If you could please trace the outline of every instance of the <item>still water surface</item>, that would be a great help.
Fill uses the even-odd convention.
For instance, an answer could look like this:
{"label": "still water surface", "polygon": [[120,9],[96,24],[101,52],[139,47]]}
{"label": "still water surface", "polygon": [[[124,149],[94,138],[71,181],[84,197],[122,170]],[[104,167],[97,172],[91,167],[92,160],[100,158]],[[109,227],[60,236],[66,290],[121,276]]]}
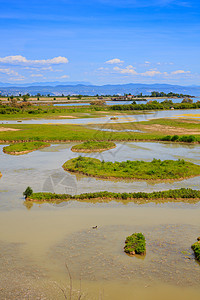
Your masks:
{"label": "still water surface", "polygon": [[[85,299],[156,299],[185,299],[198,298],[200,291],[200,266],[195,260],[190,247],[200,233],[200,223],[199,218],[200,204],[171,203],[138,205],[133,203],[122,204],[113,201],[109,203],[86,203],[72,202],[55,205],[48,204],[40,205],[34,204],[31,208],[24,205],[22,193],[29,184],[35,191],[50,190],[48,191],[80,193],[105,190],[122,192],[135,191],[149,191],[189,187],[200,190],[200,177],[193,178],[181,181],[158,183],[139,181],[119,181],[101,180],[84,176],[75,176],[63,171],[62,164],[69,159],[80,155],[70,150],[75,143],[69,144],[55,144],[50,147],[21,156],[12,156],[3,153],[0,144],[0,170],[3,176],[0,180],[0,244],[2,269],[0,278],[3,288],[0,292],[0,298],[15,299],[59,299],[64,299],[60,290],[54,282],[63,285],[67,277],[65,265],[66,260],[70,269],[75,290],[79,290],[81,275],[82,291],[86,294]],[[116,148],[99,154],[95,153],[81,155],[95,157],[104,161],[144,160],[151,161],[154,157],[162,159],[175,159],[182,158],[200,165],[200,146],[166,143],[131,142],[129,143],[118,143]],[[147,255],[141,259],[136,257],[129,257],[123,253],[124,238],[132,233],[141,231],[145,234],[147,242]],[[97,225],[97,230],[91,228]]]}

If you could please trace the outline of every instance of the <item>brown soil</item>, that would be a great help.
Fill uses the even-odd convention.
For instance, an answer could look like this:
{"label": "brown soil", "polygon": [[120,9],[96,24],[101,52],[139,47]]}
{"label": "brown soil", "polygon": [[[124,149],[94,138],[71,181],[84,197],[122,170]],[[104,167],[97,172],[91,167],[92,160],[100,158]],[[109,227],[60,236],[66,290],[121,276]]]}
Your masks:
{"label": "brown soil", "polygon": [[63,118],[72,119],[76,119],[78,117],[72,116],[59,116],[59,118]]}
{"label": "brown soil", "polygon": [[59,199],[43,200],[39,200],[28,198],[25,201],[27,204],[31,202],[33,202],[38,203],[38,204],[47,202],[52,203],[50,202],[54,203],[62,201],[62,202],[66,201],[71,201],[90,202],[104,202],[115,201],[124,203],[129,202],[133,202],[139,204],[151,203],[152,202],[156,203],[175,202],[195,203],[199,202],[200,200],[199,198],[175,198],[177,199],[172,198],[168,198],[150,199],[137,198],[120,199],[116,199],[111,197],[105,198],[107,197],[96,197],[98,198],[84,199],[78,199],[80,198],[72,199]]}
{"label": "brown soil", "polygon": [[0,127],[0,132],[4,131],[2,132],[7,131],[18,131],[22,129],[18,129],[10,128]]}
{"label": "brown soil", "polygon": [[141,126],[143,130],[148,130],[157,132],[161,132],[167,134],[175,134],[179,135],[190,134],[200,134],[200,132],[197,128],[197,130],[193,129],[180,128],[168,126],[158,124],[154,124],[152,125],[143,125]]}

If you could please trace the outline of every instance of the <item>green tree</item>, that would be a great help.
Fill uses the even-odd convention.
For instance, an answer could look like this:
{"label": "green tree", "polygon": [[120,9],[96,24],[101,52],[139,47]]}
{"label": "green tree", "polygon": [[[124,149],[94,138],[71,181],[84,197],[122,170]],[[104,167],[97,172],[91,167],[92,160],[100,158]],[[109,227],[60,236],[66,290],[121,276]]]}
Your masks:
{"label": "green tree", "polygon": [[27,94],[25,95],[23,95],[22,98],[25,103],[29,98],[29,95]]}
{"label": "green tree", "polygon": [[26,198],[32,195],[33,193],[33,192],[32,188],[28,186],[24,192],[23,193],[23,194],[25,197]]}

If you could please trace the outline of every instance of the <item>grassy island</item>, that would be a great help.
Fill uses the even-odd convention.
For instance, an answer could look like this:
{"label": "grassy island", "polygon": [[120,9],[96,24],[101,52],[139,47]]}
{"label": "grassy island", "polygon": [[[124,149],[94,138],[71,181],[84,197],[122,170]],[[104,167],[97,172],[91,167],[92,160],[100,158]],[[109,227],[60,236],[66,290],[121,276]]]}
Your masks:
{"label": "grassy island", "polygon": [[191,248],[193,249],[195,256],[198,261],[200,261],[200,236],[198,239],[197,237],[197,242],[192,245]]}
{"label": "grassy island", "polygon": [[71,149],[74,152],[86,152],[84,153],[91,152],[100,152],[111,149],[116,147],[116,146],[114,142],[109,142],[105,141],[105,142],[92,141],[88,141],[78,145],[73,146]]}
{"label": "grassy island", "polygon": [[88,157],[83,157],[79,156],[78,158],[71,159],[63,165],[64,170],[77,173],[83,174],[89,176],[109,179],[116,178],[124,179],[153,180],[182,179],[196,176],[200,175],[200,166],[194,164],[183,160],[166,160],[162,161],[160,160],[154,159],[150,162],[142,161],[132,161],[128,160],[123,162],[109,162],[101,161],[97,159]]}
{"label": "grassy island", "polygon": [[33,151],[46,147],[50,146],[50,144],[43,142],[26,142],[24,143],[16,143],[9,146],[7,146],[3,148],[3,152],[8,154],[15,155],[19,155],[26,154]]}
{"label": "grassy island", "polygon": [[141,233],[135,233],[125,239],[125,243],[124,252],[132,256],[133,255],[137,254],[144,255],[146,254],[146,244],[144,235]]}
{"label": "grassy island", "polygon": [[172,201],[176,200],[177,201],[183,201],[192,200],[196,202],[200,200],[200,191],[187,188],[188,189],[182,188],[178,189],[163,191],[153,192],[149,193],[145,192],[123,193],[117,193],[104,191],[91,193],[86,193],[78,195],[60,194],[41,192],[36,193],[32,193],[27,196],[26,201],[29,201],[42,203],[46,202],[50,203],[75,200],[86,202],[105,202],[114,200],[118,201],[122,201],[122,202],[127,200],[139,203],[157,202],[159,199],[159,202]]}

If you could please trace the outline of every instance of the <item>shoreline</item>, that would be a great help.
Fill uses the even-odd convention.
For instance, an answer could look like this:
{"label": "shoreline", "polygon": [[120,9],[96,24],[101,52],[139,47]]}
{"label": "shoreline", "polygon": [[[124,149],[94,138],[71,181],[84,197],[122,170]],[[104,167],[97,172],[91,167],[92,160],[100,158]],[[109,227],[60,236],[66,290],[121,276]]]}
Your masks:
{"label": "shoreline", "polygon": [[200,174],[198,175],[187,176],[187,177],[176,178],[170,179],[172,178],[164,179],[148,179],[136,178],[124,177],[120,177],[108,176],[108,177],[101,175],[93,175],[87,174],[83,172],[79,171],[72,171],[62,166],[64,170],[71,173],[72,174],[78,174],[83,175],[88,177],[99,178],[107,180],[128,180],[137,181],[156,182],[154,183],[161,182],[167,182],[176,181],[180,181],[196,177],[200,176]]}
{"label": "shoreline", "polygon": [[34,193],[25,199],[25,203],[33,202],[44,203],[66,202],[70,201],[89,202],[108,202],[112,201],[129,202],[133,202],[137,204],[144,203],[157,202],[161,203],[166,202],[192,202],[196,203],[200,201],[200,191],[191,189],[180,188],[180,189],[169,190],[163,191],[149,192],[151,193],[144,192],[122,193],[118,193],[103,191],[91,193],[85,193],[78,195],[61,194],[49,193],[42,192]]}

